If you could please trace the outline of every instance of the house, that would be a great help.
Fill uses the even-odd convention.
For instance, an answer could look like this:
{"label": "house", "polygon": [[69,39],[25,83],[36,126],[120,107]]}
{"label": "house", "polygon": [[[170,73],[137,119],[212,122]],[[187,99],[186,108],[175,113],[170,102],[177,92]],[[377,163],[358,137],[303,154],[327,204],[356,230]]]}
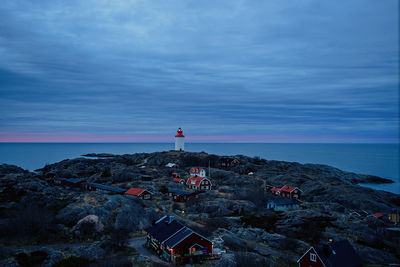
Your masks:
{"label": "house", "polygon": [[190,188],[195,190],[204,191],[211,190],[212,185],[210,180],[209,179],[204,177],[200,177],[192,176],[187,180],[186,185]]}
{"label": "house", "polygon": [[273,187],[273,188],[269,190],[275,195],[279,196],[280,194],[280,188]]}
{"label": "house", "polygon": [[144,200],[148,200],[152,198],[152,193],[149,191],[145,189],[135,188],[131,188],[124,193],[127,195],[129,195],[139,197],[143,199]]}
{"label": "house", "polygon": [[185,184],[185,180],[180,178],[175,178],[174,177],[173,182],[180,184]]}
{"label": "house", "polygon": [[95,183],[86,182],[81,185],[84,187],[84,188],[90,191],[93,191],[100,190],[114,193],[121,194],[122,194],[127,190],[122,188],[111,186]]}
{"label": "house", "polygon": [[239,166],[240,162],[237,159],[229,157],[223,157],[218,160],[218,164],[219,168],[224,169],[230,169],[230,168],[235,166]]}
{"label": "house", "polygon": [[176,172],[173,172],[172,175],[173,178],[180,178],[180,174]]}
{"label": "house", "polygon": [[362,266],[363,262],[352,246],[348,240],[341,240],[343,241],[331,242],[327,243],[329,244],[320,245],[316,247],[312,247],[305,252],[298,260],[299,267],[355,267]]}
{"label": "house", "polygon": [[173,163],[169,163],[165,165],[165,167],[172,168],[177,168],[177,164]]}
{"label": "house", "polygon": [[176,220],[171,216],[166,215],[158,220],[150,227],[146,229],[147,235],[147,240],[146,242],[147,246],[155,250],[163,258],[176,264],[183,264],[191,262],[196,262],[201,260],[208,256],[212,256],[213,243],[209,240]]}
{"label": "house", "polygon": [[284,185],[280,190],[280,196],[293,199],[300,199],[302,191],[298,188],[296,187]]}
{"label": "house", "polygon": [[206,177],[206,171],[202,168],[198,168],[195,167],[191,168],[189,172],[191,176]]}
{"label": "house", "polygon": [[80,179],[70,178],[55,178],[54,181],[55,183],[65,185],[71,187],[81,187],[84,182],[84,181]]}
{"label": "house", "polygon": [[392,222],[396,224],[398,224],[400,222],[399,217],[400,211],[398,209],[394,209],[391,211],[392,212],[388,214],[388,219]]}
{"label": "house", "polygon": [[242,166],[233,166],[232,169],[234,172],[244,175],[246,175],[250,173],[253,173],[253,171],[250,167]]}
{"label": "house", "polygon": [[298,188],[293,186],[288,186],[286,185],[281,188],[276,187],[272,187],[269,185],[268,185],[265,187],[275,195],[293,199],[300,199],[302,191]]}
{"label": "house", "polygon": [[197,195],[193,192],[186,191],[175,189],[171,189],[168,194],[171,198],[173,201],[178,202],[183,202],[188,200],[191,198],[195,197]]}
{"label": "house", "polygon": [[44,177],[47,178],[52,179],[50,178],[55,178],[57,176],[57,172],[56,170],[52,170],[50,171],[46,173],[45,173]]}
{"label": "house", "polygon": [[294,199],[275,199],[277,200],[272,200],[267,203],[267,209],[272,209],[275,211],[292,210],[301,208],[300,207],[300,203],[298,200]]}

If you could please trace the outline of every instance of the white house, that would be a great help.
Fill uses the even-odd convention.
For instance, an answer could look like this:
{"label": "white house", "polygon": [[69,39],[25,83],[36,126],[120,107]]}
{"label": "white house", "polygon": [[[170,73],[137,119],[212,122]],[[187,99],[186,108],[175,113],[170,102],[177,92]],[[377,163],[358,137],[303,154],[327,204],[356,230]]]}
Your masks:
{"label": "white house", "polygon": [[206,177],[206,171],[202,168],[192,167],[194,168],[191,168],[189,172],[191,176],[200,177]]}

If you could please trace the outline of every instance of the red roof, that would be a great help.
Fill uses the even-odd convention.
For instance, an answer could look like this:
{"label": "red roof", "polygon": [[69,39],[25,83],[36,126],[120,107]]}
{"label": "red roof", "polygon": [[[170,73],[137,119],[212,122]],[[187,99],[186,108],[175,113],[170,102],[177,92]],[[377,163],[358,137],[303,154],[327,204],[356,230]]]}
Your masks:
{"label": "red roof", "polygon": [[375,216],[373,217],[379,218],[383,217],[383,214],[379,213],[376,213],[372,215]]}
{"label": "red roof", "polygon": [[281,190],[283,192],[289,192],[289,193],[293,191],[293,190],[297,188],[292,186],[286,186],[286,185],[282,187]]}
{"label": "red roof", "polygon": [[146,191],[148,190],[137,188],[131,188],[125,192],[125,194],[139,196],[145,191]]}
{"label": "red roof", "polygon": [[201,172],[202,168],[198,168],[195,167],[191,168],[189,172],[191,173],[198,174]]}
{"label": "red roof", "polygon": [[207,179],[204,177],[191,176],[187,181],[186,184],[189,185],[199,186],[200,182],[204,179]]}
{"label": "red roof", "polygon": [[279,188],[273,187],[275,188],[273,188],[270,190],[276,192],[274,191],[279,192],[280,192],[281,189]]}
{"label": "red roof", "polygon": [[181,128],[178,128],[177,135],[174,137],[184,137],[183,133]]}
{"label": "red roof", "polygon": [[174,178],[173,181],[176,182],[181,182],[183,180],[179,178]]}

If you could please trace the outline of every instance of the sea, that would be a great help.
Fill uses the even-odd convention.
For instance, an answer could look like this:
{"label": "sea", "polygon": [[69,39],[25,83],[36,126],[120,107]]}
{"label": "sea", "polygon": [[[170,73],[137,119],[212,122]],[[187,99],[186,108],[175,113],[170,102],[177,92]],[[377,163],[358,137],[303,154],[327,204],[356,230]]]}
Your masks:
{"label": "sea", "polygon": [[[269,160],[275,160],[306,163],[326,164],[343,170],[357,173],[374,175],[394,180],[393,184],[361,184],[368,187],[400,194],[399,148],[399,144],[319,144],[267,143],[185,143],[185,151],[204,152],[220,155],[235,155],[239,154],[253,157],[257,156]],[[72,159],[88,153],[102,153],[127,154],[145,152],[169,151],[174,148],[174,143],[0,143],[0,163],[13,164],[32,171],[46,165],[66,159]]]}

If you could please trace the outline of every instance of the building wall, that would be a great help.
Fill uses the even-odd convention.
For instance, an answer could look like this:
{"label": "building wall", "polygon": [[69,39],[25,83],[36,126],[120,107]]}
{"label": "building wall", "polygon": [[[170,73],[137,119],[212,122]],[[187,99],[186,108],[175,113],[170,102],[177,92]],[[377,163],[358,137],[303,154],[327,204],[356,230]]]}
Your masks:
{"label": "building wall", "polygon": [[182,256],[189,253],[189,247],[190,247],[195,244],[202,246],[207,248],[207,253],[210,254],[212,253],[212,242],[209,241],[202,238],[198,235],[196,233],[192,233],[192,234],[180,243],[174,248],[174,254],[176,255],[180,255]]}
{"label": "building wall", "polygon": [[[324,267],[323,263],[321,261],[317,255],[314,249],[313,248],[305,254],[300,260],[299,263],[299,267]],[[311,258],[311,254],[313,254],[316,256],[312,258],[316,260],[312,262]]]}

